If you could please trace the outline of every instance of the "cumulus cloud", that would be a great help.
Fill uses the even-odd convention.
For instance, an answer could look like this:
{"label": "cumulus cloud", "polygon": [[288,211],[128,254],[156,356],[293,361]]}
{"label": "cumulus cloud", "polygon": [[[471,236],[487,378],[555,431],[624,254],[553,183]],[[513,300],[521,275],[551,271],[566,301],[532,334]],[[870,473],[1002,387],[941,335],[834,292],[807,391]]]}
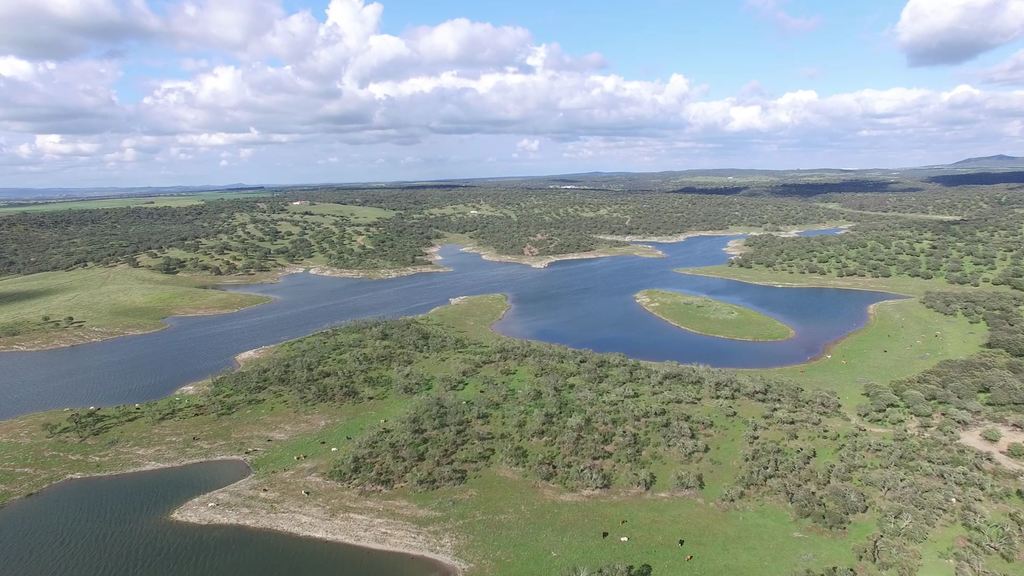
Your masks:
{"label": "cumulus cloud", "polygon": [[[255,0],[263,9],[253,14],[241,0],[174,0],[153,11],[143,1],[87,0],[97,7],[116,6],[107,20],[145,22],[136,36],[82,36],[73,58],[58,50],[45,54],[0,50],[0,164],[24,171],[92,170],[148,178],[163,173],[170,180],[213,173],[249,180],[280,180],[273,170],[359,169],[358,178],[470,175],[485,165],[496,171],[512,156],[539,167],[554,157],[551,170],[620,167],[667,169],[707,159],[711,165],[755,160],[807,163],[818,152],[845,150],[842,158],[876,158],[885,162],[906,149],[943,150],[1024,137],[1024,93],[962,86],[946,91],[899,88],[828,94],[799,89],[775,96],[754,82],[732,97],[710,98],[684,74],[639,81],[610,72],[599,54],[567,54],[558,44],[537,42],[527,29],[456,19],[391,35],[382,31],[383,6],[362,0],[332,0],[324,13],[286,12],[279,0]],[[117,88],[122,80],[119,61],[102,55],[127,38],[144,39],[169,51],[175,70],[147,76],[142,96],[122,103]],[[1019,57],[984,76],[989,83],[1012,84]],[[749,6],[774,19],[783,3],[757,0]],[[40,0],[40,6],[61,6],[63,2]],[[824,164],[835,164],[834,156],[822,156]]]}
{"label": "cumulus cloud", "polygon": [[516,143],[516,151],[513,155],[514,158],[527,157],[535,157],[540,150],[540,140],[536,138],[523,138]]}
{"label": "cumulus cloud", "polygon": [[143,0],[8,0],[0,3],[0,53],[27,58],[64,59],[87,52],[99,44],[107,44],[143,38],[154,34],[159,27],[159,21]]}
{"label": "cumulus cloud", "polygon": [[912,66],[926,66],[963,63],[983,53],[1018,39],[1024,36],[1024,0],[909,0],[903,10],[896,28],[899,44]]}
{"label": "cumulus cloud", "polygon": [[0,129],[34,133],[93,133],[122,129],[127,112],[117,101],[113,86],[119,75],[117,67],[107,61],[97,60],[74,61],[57,63],[52,61],[35,62],[11,56],[0,57]]}
{"label": "cumulus cloud", "polygon": [[56,159],[66,157],[88,157],[97,153],[100,149],[100,145],[95,142],[80,140],[70,140],[61,135],[53,134],[42,134],[35,136],[33,143],[25,143],[19,146],[17,150],[18,155],[24,158],[29,158],[37,156],[46,159]]}

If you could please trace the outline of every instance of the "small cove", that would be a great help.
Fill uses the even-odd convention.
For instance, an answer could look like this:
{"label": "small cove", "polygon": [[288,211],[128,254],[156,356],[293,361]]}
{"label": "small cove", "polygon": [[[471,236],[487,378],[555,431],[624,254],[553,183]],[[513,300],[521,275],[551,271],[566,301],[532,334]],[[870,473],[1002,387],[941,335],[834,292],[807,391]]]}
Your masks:
{"label": "small cove", "polygon": [[241,480],[250,474],[248,466],[240,460],[221,460],[149,471],[69,480],[54,485],[30,497],[18,500],[0,509],[0,574],[27,576],[60,574],[67,576],[125,576],[143,574],[158,576],[244,574],[251,576],[276,576],[281,574],[339,576],[448,576],[454,572],[436,561],[400,553],[376,550],[236,526],[199,526],[171,520],[168,514],[191,498]]}

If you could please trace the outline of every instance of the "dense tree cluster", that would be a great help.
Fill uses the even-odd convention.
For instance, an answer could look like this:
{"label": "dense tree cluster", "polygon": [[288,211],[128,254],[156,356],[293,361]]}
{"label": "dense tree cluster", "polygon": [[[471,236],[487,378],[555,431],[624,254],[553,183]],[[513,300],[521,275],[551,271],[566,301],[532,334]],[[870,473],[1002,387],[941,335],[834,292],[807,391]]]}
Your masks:
{"label": "dense tree cluster", "polygon": [[483,245],[504,254],[548,255],[590,250],[616,244],[599,236],[652,236],[673,235],[688,231],[717,230],[732,227],[761,227],[773,229],[840,219],[844,213],[829,208],[793,200],[769,198],[725,197],[711,194],[633,193],[596,190],[528,190],[522,189],[458,187],[454,188],[376,189],[324,189],[293,193],[298,197],[319,201],[379,207],[403,212],[408,217],[421,213],[437,230],[468,235]]}
{"label": "dense tree cluster", "polygon": [[793,238],[765,235],[751,237],[745,242],[749,251],[732,261],[734,266],[821,275],[875,277],[907,276],[928,279],[941,277],[951,283],[978,286],[989,283],[1024,290],[1024,214],[1015,212],[976,215],[968,220],[948,221],[926,220],[889,220],[860,224],[848,233],[837,236],[820,236],[808,238]]}
{"label": "dense tree cluster", "polygon": [[[702,489],[710,446],[723,440],[722,421],[742,426],[742,463],[724,489],[723,502],[774,498],[790,506],[794,514],[829,530],[845,530],[855,521],[874,519],[876,531],[856,549],[861,561],[893,574],[913,574],[920,561],[919,549],[937,526],[956,522],[967,534],[965,545],[955,552],[959,574],[987,574],[974,569],[992,554],[1013,561],[1022,551],[1024,517],[1004,513],[1020,504],[1011,481],[983,469],[984,456],[955,442],[960,423],[952,411],[926,433],[877,434],[851,424],[832,393],[806,391],[783,381],[703,367],[642,363],[617,355],[603,355],[542,344],[504,339],[483,342],[462,337],[429,318],[355,323],[285,344],[270,357],[213,380],[209,393],[137,407],[76,411],[46,426],[51,434],[87,438],[140,418],[155,421],[232,413],[269,400],[305,405],[354,403],[383,398],[405,398],[407,407],[400,415],[369,427],[340,452],[328,476],[352,488],[429,490],[462,484],[485,468],[500,467],[572,490],[597,490],[618,487],[686,493]],[[996,369],[1020,376],[1024,370],[1000,350],[1000,363],[984,357],[950,378],[974,386]],[[925,392],[907,382],[894,385],[888,393],[913,407],[910,391]],[[975,404],[994,392],[975,392]],[[938,369],[921,380],[946,376]],[[970,376],[987,365],[985,376]]]}
{"label": "dense tree cluster", "polygon": [[929,292],[921,299],[927,306],[947,315],[962,315],[974,322],[985,322],[989,328],[988,351],[966,359],[945,360],[923,373],[885,385],[868,384],[864,390],[868,401],[859,408],[860,414],[869,421],[893,424],[902,423],[914,417],[923,426],[939,425],[965,427],[973,423],[1000,420],[1024,424],[1024,315],[1022,311],[1024,296],[1004,291],[972,291],[968,292]]}
{"label": "dense tree cluster", "polygon": [[286,201],[270,198],[238,200],[219,200],[186,207],[143,207],[72,210],[13,214],[0,217],[0,275],[23,274],[93,265],[124,264],[147,267],[166,274],[187,272],[217,275],[267,271],[287,264],[314,261],[341,268],[372,269],[425,264],[424,250],[438,234],[427,221],[398,216],[374,221],[358,221],[343,214],[289,211]]}
{"label": "dense tree cluster", "polygon": [[[773,495],[792,505],[794,513],[832,531],[846,529],[855,518],[875,517],[876,531],[855,549],[859,559],[882,572],[909,575],[918,573],[921,547],[937,527],[956,522],[969,535],[955,553],[956,574],[990,574],[982,569],[986,555],[996,554],[1008,561],[1016,560],[1024,549],[1024,515],[1012,511],[1010,519],[995,510],[1019,510],[1020,495],[1012,492],[1013,480],[1001,480],[981,467],[985,457],[957,442],[959,424],[951,420],[928,433],[897,431],[890,436],[834,423],[830,420],[795,419],[784,411],[770,410],[747,431],[744,469],[739,481],[743,492],[731,492],[731,496]],[[852,574],[850,570],[836,567],[822,574]]]}
{"label": "dense tree cluster", "polygon": [[160,250],[226,232],[231,227],[227,220],[239,204],[227,201],[217,201],[194,206],[173,208],[159,207],[56,211],[7,215],[0,218],[0,275],[19,274],[68,269],[89,264],[102,265],[120,263],[133,256],[152,250]]}

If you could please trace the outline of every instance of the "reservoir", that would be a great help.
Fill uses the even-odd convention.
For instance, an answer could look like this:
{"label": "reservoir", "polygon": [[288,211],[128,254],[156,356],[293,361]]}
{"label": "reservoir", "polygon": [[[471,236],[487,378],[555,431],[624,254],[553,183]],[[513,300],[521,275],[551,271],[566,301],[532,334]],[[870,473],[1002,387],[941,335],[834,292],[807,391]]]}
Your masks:
{"label": "reservoir", "polygon": [[241,480],[250,473],[246,464],[236,460],[226,460],[113,476],[83,478],[58,483],[29,498],[19,499],[0,509],[0,574],[23,576],[190,576],[243,574],[247,576],[278,576],[285,574],[308,576],[444,576],[451,573],[446,567],[434,561],[398,553],[384,552],[242,527],[194,525],[172,521],[167,515],[190,499]]}
{"label": "reservoir", "polygon": [[[272,297],[274,301],[230,314],[168,318],[169,327],[161,331],[54,350],[0,353],[0,419],[53,408],[99,406],[142,402],[166,396],[180,387],[234,367],[233,357],[244,351],[300,337],[354,319],[403,317],[425,313],[457,296],[506,293],[512,309],[493,327],[502,334],[602,352],[614,352],[645,360],[704,364],[719,367],[750,368],[775,367],[805,362],[823,353],[829,345],[865,324],[871,304],[899,297],[881,292],[820,288],[781,288],[677,273],[674,269],[722,264],[729,258],[723,250],[729,241],[743,236],[702,236],[675,243],[652,244],[665,254],[664,259],[627,256],[556,262],[543,270],[519,264],[487,261],[454,245],[443,246],[438,255],[450,271],[379,280],[324,277],[305,273],[289,275],[274,283],[230,288]],[[780,342],[749,342],[705,336],[679,329],[653,316],[634,301],[634,294],[644,289],[662,289],[709,297],[748,307],[784,322],[796,332],[794,337]]]}

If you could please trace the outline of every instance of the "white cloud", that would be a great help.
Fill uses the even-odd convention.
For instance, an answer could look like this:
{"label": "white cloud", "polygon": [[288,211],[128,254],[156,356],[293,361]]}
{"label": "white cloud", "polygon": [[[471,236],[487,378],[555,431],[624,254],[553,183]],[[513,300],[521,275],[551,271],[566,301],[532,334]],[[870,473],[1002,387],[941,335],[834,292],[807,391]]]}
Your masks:
{"label": "white cloud", "polygon": [[159,26],[158,19],[149,9],[144,0],[4,0],[0,5],[0,52],[25,58],[64,59],[87,52],[99,44],[105,45],[151,36]]}
{"label": "white cloud", "polygon": [[798,33],[807,32],[817,29],[821,23],[821,16],[794,16],[785,9],[786,0],[747,0],[746,7],[765,19],[769,20],[781,31],[788,33]]}
{"label": "white cloud", "polygon": [[278,20],[285,15],[279,0],[187,0],[172,7],[163,20],[161,32],[185,47],[195,46],[236,51],[247,51],[252,43],[273,31]]}
{"label": "white cloud", "polygon": [[120,74],[115,66],[103,60],[80,60],[61,62],[34,62],[11,56],[0,57],[0,130],[35,133],[93,133],[121,130],[127,111],[118,104],[113,86]]}
{"label": "white cloud", "polygon": [[984,82],[991,84],[1008,85],[1017,85],[1024,86],[1024,49],[1017,52],[1006,61],[988,69],[983,71],[980,75]]}
{"label": "white cloud", "polygon": [[902,11],[896,30],[900,46],[912,66],[925,66],[962,63],[990,50],[1024,37],[1024,0],[909,0]]}
{"label": "white cloud", "polygon": [[516,143],[516,151],[513,155],[514,158],[528,157],[533,158],[537,157],[541,144],[539,139],[535,138],[523,138]]}
{"label": "white cloud", "polygon": [[18,155],[26,159],[36,157],[48,160],[69,157],[87,157],[95,155],[100,149],[100,145],[96,142],[81,140],[70,140],[61,135],[55,134],[41,134],[35,136],[33,143],[24,143],[17,148]]}
{"label": "white cloud", "polygon": [[[73,59],[0,53],[0,164],[25,169],[67,167],[63,174],[116,174],[146,180],[159,170],[170,178],[203,180],[222,163],[257,180],[291,178],[322,166],[321,179],[471,175],[476,171],[522,168],[509,157],[529,158],[531,166],[549,171],[620,168],[667,169],[697,164],[770,162],[801,165],[818,159],[834,166],[839,158],[887,165],[912,150],[937,152],[1018,143],[1024,128],[1024,92],[962,86],[947,91],[901,88],[826,94],[800,89],[774,96],[756,82],[731,97],[710,98],[684,74],[642,81],[607,72],[601,55],[568,55],[556,43],[539,43],[523,28],[457,19],[392,35],[381,32],[382,5],[358,0],[331,0],[325,14],[285,13],[278,0],[258,0],[264,11],[251,15],[240,0],[173,0],[146,27],[147,38],[171,49],[170,67],[146,77],[142,97],[124,103],[118,99],[119,61],[95,56],[127,39],[86,36],[91,46]],[[986,72],[985,81],[1010,85],[1023,57],[1019,55],[1003,66]],[[769,17],[785,6],[780,2],[761,0],[748,5]],[[140,0],[132,4],[139,13],[152,14]],[[57,0],[42,0],[41,6],[58,6]]]}

